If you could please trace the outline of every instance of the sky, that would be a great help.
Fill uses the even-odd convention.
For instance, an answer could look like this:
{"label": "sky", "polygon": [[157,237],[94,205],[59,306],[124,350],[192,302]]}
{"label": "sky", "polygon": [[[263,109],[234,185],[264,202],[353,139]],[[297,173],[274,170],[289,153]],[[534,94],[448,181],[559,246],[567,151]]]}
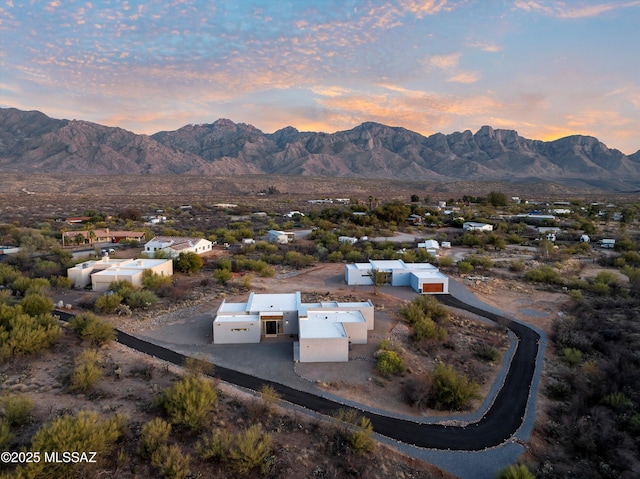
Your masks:
{"label": "sky", "polygon": [[89,0],[0,0],[0,106],[40,111],[53,118],[85,120],[147,134],[224,119],[251,124],[268,134],[289,125],[303,131],[332,132],[351,129],[368,120],[428,134],[480,129],[483,125],[514,130],[528,139],[551,140],[574,134],[593,135],[608,146],[629,154],[640,150],[640,0],[362,0],[263,0]]}

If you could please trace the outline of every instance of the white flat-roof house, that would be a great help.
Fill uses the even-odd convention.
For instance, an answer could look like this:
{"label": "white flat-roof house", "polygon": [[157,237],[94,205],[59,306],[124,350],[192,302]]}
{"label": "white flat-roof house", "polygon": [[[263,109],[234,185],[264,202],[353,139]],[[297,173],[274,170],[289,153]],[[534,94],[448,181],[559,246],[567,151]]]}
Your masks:
{"label": "white flat-roof house", "polygon": [[163,251],[172,257],[176,257],[181,253],[185,253],[192,252],[198,254],[202,254],[212,250],[213,242],[202,238],[192,237],[162,236],[156,236],[145,244],[145,248],[144,252],[151,256],[157,251]]}
{"label": "white flat-roof house", "polygon": [[474,222],[467,222],[463,223],[463,230],[468,231],[493,231],[493,225],[484,223]]}
{"label": "white flat-roof house", "polygon": [[401,260],[370,260],[369,263],[359,263],[347,264],[345,270],[345,282],[349,285],[373,285],[373,271],[385,272],[386,276],[386,283],[395,286],[411,286],[417,293],[448,294],[449,279],[433,265],[428,263],[406,263]]}
{"label": "white flat-roof house", "polygon": [[278,230],[269,230],[267,233],[267,241],[280,244],[286,244],[295,240],[295,233],[282,231]]}
{"label": "white flat-roof house", "polygon": [[73,281],[75,288],[84,288],[91,283],[93,291],[103,292],[108,290],[110,283],[114,281],[125,280],[129,282],[134,286],[139,287],[142,283],[142,274],[144,270],[148,269],[159,275],[168,276],[173,276],[173,264],[172,260],[166,259],[112,259],[107,256],[98,261],[89,261],[78,264],[67,270],[68,277]]}
{"label": "white flat-roof house", "polygon": [[246,303],[222,303],[218,309],[213,324],[213,344],[238,344],[259,343],[263,337],[268,338],[283,335],[297,335],[298,341],[294,345],[294,359],[303,362],[347,362],[350,344],[366,344],[368,331],[374,329],[374,306],[370,301],[362,302],[334,302],[302,303],[300,292],[281,294],[258,294],[251,292]]}
{"label": "white flat-roof house", "polygon": [[422,248],[426,249],[426,251],[435,256],[439,253],[440,245],[437,240],[429,239],[431,240],[426,240],[422,243],[418,243],[418,248]]}

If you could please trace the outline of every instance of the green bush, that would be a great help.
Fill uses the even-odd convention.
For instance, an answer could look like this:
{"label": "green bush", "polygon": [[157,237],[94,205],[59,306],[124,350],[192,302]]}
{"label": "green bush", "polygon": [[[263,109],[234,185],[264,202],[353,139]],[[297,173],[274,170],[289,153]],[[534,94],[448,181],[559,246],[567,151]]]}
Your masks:
{"label": "green bush", "polygon": [[105,294],[98,297],[96,301],[94,306],[97,311],[105,313],[113,313],[116,309],[121,303],[123,299],[119,294],[115,293],[111,294]]}
{"label": "green bush", "polygon": [[6,450],[13,439],[14,436],[11,432],[9,422],[4,418],[0,418],[0,449]]}
{"label": "green bush", "polygon": [[234,437],[227,431],[223,429],[216,429],[210,436],[205,435],[196,445],[196,449],[200,458],[204,460],[213,460],[219,462],[226,460]]}
{"label": "green bush", "polygon": [[32,417],[31,413],[35,404],[29,397],[7,393],[0,399],[3,412],[3,419],[11,426],[21,426],[29,423]]}
{"label": "green bush", "polygon": [[430,404],[436,409],[449,410],[461,410],[467,408],[473,399],[479,399],[480,396],[478,392],[479,388],[478,384],[470,381],[465,377],[456,373],[452,367],[441,363],[437,365],[433,372],[433,380],[429,400]]}
{"label": "green bush", "polygon": [[70,377],[70,385],[72,390],[84,392],[90,389],[102,376],[102,371],[99,364],[100,362],[100,353],[96,350],[90,349],[86,349],[77,356],[76,361],[76,365]]}
{"label": "green bush", "polygon": [[155,305],[159,302],[159,300],[155,293],[149,290],[137,290],[131,292],[126,300],[126,304],[130,306],[133,309],[146,309]]}
{"label": "green bush", "polygon": [[209,380],[201,377],[187,377],[166,389],[159,399],[160,405],[165,411],[173,424],[183,424],[193,430],[198,430],[204,428],[208,423],[209,414],[211,413],[217,402],[217,393]]}
{"label": "green bush", "polygon": [[18,303],[23,309],[23,311],[31,316],[37,316],[46,314],[52,312],[54,307],[53,301],[49,297],[39,293],[29,293]]}
{"label": "green bush", "polygon": [[562,351],[562,359],[567,365],[574,366],[578,364],[582,361],[582,353],[580,350],[573,348],[564,348]]}
{"label": "green bush", "polygon": [[403,360],[396,352],[388,350],[382,350],[378,356],[376,363],[376,369],[378,373],[385,377],[396,374],[400,374],[407,370]]}
{"label": "green bush", "polygon": [[203,259],[197,254],[193,252],[183,253],[178,254],[178,257],[173,260],[174,269],[180,272],[187,274],[191,274],[199,272],[202,268],[204,264]]}
{"label": "green bush", "polygon": [[183,479],[189,475],[189,470],[190,456],[183,454],[179,447],[175,445],[164,446],[154,451],[151,457],[151,465],[157,469],[161,476],[167,479]]}
{"label": "green bush", "polygon": [[474,268],[472,264],[470,262],[466,261],[460,261],[457,263],[458,271],[461,274],[468,274],[472,272]]}
{"label": "green bush", "polygon": [[108,322],[99,318],[92,313],[88,312],[81,315],[75,316],[70,322],[71,328],[78,333],[83,340],[87,340],[93,345],[99,347],[104,345],[116,339],[116,332],[114,327]]}
{"label": "green bush", "polygon": [[138,451],[141,456],[148,458],[157,450],[167,446],[170,433],[172,428],[170,424],[160,418],[154,418],[154,419],[146,423],[142,426],[141,435],[139,441]]}
{"label": "green bush", "polygon": [[172,285],[172,277],[158,274],[154,272],[150,269],[145,269],[142,274],[142,287],[155,290],[165,287]]}
{"label": "green bush", "polygon": [[525,280],[535,282],[553,284],[561,284],[563,281],[558,270],[550,266],[546,265],[543,265],[539,267],[526,272],[524,276]]}
{"label": "green bush", "polygon": [[373,427],[370,420],[365,417],[361,417],[359,422],[349,436],[349,443],[356,453],[360,454],[371,453],[375,448],[375,441],[372,436],[373,432]]}
{"label": "green bush", "polygon": [[34,318],[23,312],[20,306],[13,307],[6,304],[0,304],[0,362],[13,357],[31,354],[47,348],[56,342],[61,333],[61,328],[50,314],[41,315]]}
{"label": "green bush", "polygon": [[94,451],[99,464],[87,463],[46,463],[42,461],[38,463],[31,463],[24,468],[28,477],[34,477],[45,479],[56,479],[64,477],[89,477],[93,475],[88,472],[101,463],[105,464],[99,458],[106,458],[113,449],[117,441],[123,436],[127,421],[123,416],[117,414],[109,419],[101,419],[97,412],[81,411],[77,416],[67,415],[57,418],[41,427],[34,435],[31,442],[31,450],[43,452],[62,451]]}
{"label": "green bush", "polygon": [[213,273],[214,278],[221,284],[224,285],[233,277],[233,273],[228,269],[216,269]]}
{"label": "green bush", "polygon": [[495,362],[500,359],[500,351],[493,347],[486,344],[478,344],[473,348],[473,352],[477,357],[486,361]]}
{"label": "green bush", "polygon": [[272,437],[267,433],[263,431],[260,425],[253,425],[247,429],[238,433],[235,435],[228,453],[230,462],[234,470],[240,474],[245,474],[261,465],[271,452]]}
{"label": "green bush", "polygon": [[535,477],[528,469],[525,465],[511,465],[499,471],[496,477],[498,479],[535,479]]}

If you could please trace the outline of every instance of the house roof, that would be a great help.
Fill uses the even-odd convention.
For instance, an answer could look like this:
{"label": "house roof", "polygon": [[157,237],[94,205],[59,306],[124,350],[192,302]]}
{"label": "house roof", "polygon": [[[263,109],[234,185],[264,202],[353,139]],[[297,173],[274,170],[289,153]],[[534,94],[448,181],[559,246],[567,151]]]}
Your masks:
{"label": "house roof", "polygon": [[203,238],[193,237],[165,236],[157,236],[148,242],[147,241],[147,246],[152,245],[155,243],[159,244],[162,248],[170,248],[174,250],[179,251],[194,247],[196,245],[201,242],[209,242]]}

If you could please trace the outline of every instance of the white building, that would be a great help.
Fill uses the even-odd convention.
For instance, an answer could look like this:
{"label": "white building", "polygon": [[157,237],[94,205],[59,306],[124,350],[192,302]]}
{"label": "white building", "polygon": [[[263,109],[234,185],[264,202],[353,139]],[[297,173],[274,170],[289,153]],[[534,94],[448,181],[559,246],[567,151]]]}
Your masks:
{"label": "white building", "polygon": [[463,225],[463,230],[468,231],[493,231],[493,225],[489,224],[482,223],[476,222],[465,222]]}
{"label": "white building", "polygon": [[438,241],[432,239],[430,240],[426,240],[426,241],[422,243],[418,243],[418,248],[423,248],[427,250],[427,252],[428,252],[434,256],[438,255],[440,247]]}
{"label": "white building", "polygon": [[262,338],[276,337],[282,335],[297,335],[298,340],[294,345],[294,359],[303,362],[343,362],[348,361],[349,344],[366,344],[368,331],[374,329],[374,308],[372,302],[336,302],[302,303],[300,292],[284,294],[260,294],[250,293],[247,303],[222,303],[218,309],[213,324],[213,344],[238,344],[259,343]]}
{"label": "white building", "polygon": [[401,260],[370,260],[369,263],[359,263],[347,264],[345,268],[345,282],[349,285],[373,285],[373,270],[386,274],[385,283],[394,286],[410,286],[418,293],[448,294],[449,279],[430,263],[405,263]]}
{"label": "white building", "polygon": [[267,241],[274,243],[282,244],[286,244],[295,240],[295,233],[282,231],[278,230],[269,230],[267,233]]}
{"label": "white building", "polygon": [[156,236],[145,244],[144,252],[151,256],[157,251],[162,251],[172,258],[177,256],[181,253],[185,253],[192,252],[198,254],[202,254],[212,250],[213,243],[203,238],[189,237],[165,236]]}
{"label": "white building", "polygon": [[173,276],[173,262],[169,259],[112,259],[105,255],[102,260],[96,261],[89,261],[78,264],[67,270],[68,277],[73,281],[75,288],[83,288],[91,284],[93,291],[103,292],[108,290],[112,281],[126,280],[134,286],[139,287],[142,285],[142,277],[143,271],[148,269],[159,275],[168,276]]}

